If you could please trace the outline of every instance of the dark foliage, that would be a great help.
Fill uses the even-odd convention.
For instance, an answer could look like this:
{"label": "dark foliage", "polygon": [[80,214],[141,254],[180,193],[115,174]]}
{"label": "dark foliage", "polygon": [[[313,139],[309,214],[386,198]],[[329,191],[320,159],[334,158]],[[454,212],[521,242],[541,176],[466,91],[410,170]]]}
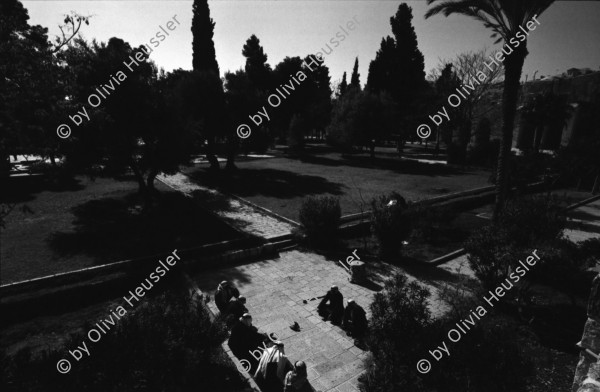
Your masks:
{"label": "dark foliage", "polygon": [[387,196],[384,195],[372,200],[371,205],[371,229],[378,241],[381,255],[386,258],[397,256],[402,248],[402,243],[408,236],[412,229],[411,215],[408,210],[406,201],[402,196],[394,192]]}
{"label": "dark foliage", "polygon": [[312,245],[321,246],[334,243],[337,236],[337,230],[340,224],[341,210],[338,198],[329,196],[316,196],[318,197],[309,196],[303,200],[299,215],[300,222]]}
{"label": "dark foliage", "polygon": [[[52,350],[36,356],[25,350],[3,360],[3,391],[193,391],[204,390],[237,391],[243,386],[236,369],[228,362],[221,349],[221,343],[227,338],[227,330],[221,321],[212,322],[204,306],[198,302],[191,301],[187,293],[176,294],[166,293],[147,301],[121,318],[113,328],[96,343],[91,343],[85,335],[73,335],[65,344],[65,349]],[[76,362],[65,350],[74,348],[86,339],[91,354]],[[66,357],[71,360],[72,368],[69,374],[59,374],[56,369],[56,361]]]}
{"label": "dark foliage", "polygon": [[[512,324],[499,320],[493,315],[483,315],[480,321],[474,317],[475,325],[456,342],[451,342],[446,333],[456,327],[456,323],[473,309],[473,299],[461,296],[446,297],[456,310],[437,320],[433,319],[428,308],[429,290],[401,275],[396,275],[386,283],[384,292],[376,294],[371,307],[370,335],[368,341],[371,356],[366,360],[367,372],[358,379],[363,392],[413,391],[498,392],[525,391],[527,379],[533,369],[522,353],[518,337],[519,330]],[[444,355],[438,362],[428,352],[445,342],[451,356]],[[419,360],[424,358],[431,361],[432,370],[422,376],[415,367]]]}

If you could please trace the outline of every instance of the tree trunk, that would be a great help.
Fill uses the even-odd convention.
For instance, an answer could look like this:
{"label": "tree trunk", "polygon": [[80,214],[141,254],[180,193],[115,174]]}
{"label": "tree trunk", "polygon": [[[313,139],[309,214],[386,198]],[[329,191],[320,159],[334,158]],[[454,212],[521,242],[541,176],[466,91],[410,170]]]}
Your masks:
{"label": "tree trunk", "polygon": [[154,185],[155,179],[156,177],[159,173],[159,171],[155,169],[152,169],[149,174],[146,180],[146,184],[147,190],[151,191],[155,191],[156,189]]}
{"label": "tree trunk", "polygon": [[230,135],[228,138],[228,146],[227,157],[226,170],[231,171],[237,169],[236,164],[235,166],[235,161],[237,142],[237,136],[235,135]]}
{"label": "tree trunk", "polygon": [[214,153],[214,137],[211,136],[206,139],[207,141],[207,150],[206,157],[208,161],[210,164],[210,169],[217,171],[220,169],[220,166],[217,158]]}
{"label": "tree trunk", "polygon": [[513,131],[520,85],[520,79],[523,65],[527,52],[526,46],[522,46],[514,50],[504,61],[505,71],[505,77],[502,104],[502,110],[503,116],[501,142],[499,152],[497,166],[496,191],[496,197],[493,218],[496,221],[504,205],[507,196],[508,188],[508,174],[507,169],[509,166],[510,155],[513,136]]}
{"label": "tree trunk", "polygon": [[146,193],[147,187],[146,182],[145,182],[142,174],[137,166],[137,163],[136,163],[134,158],[131,158],[130,161],[130,165],[129,165],[133,172],[135,178],[138,183],[138,190],[139,194],[143,195]]}

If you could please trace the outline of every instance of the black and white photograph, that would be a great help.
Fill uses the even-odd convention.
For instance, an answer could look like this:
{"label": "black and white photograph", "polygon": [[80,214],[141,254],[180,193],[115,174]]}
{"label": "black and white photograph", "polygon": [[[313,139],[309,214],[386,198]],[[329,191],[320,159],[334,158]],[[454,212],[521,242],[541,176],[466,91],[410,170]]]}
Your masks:
{"label": "black and white photograph", "polygon": [[15,392],[600,392],[600,1],[531,0],[0,0],[0,390]]}

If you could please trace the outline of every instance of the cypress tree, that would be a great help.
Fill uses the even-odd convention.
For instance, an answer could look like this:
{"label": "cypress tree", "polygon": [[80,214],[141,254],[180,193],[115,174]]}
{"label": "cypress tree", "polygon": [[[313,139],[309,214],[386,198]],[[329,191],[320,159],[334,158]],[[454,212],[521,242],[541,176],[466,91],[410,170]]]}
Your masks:
{"label": "cypress tree", "polygon": [[368,79],[368,89],[374,92],[388,91],[401,108],[407,109],[416,96],[425,86],[424,56],[418,48],[417,38],[412,23],[412,9],[405,3],[401,3],[395,15],[390,18],[393,38],[389,36],[382,40],[380,48],[375,59],[370,63]]}
{"label": "cypress tree", "polygon": [[338,98],[343,96],[347,90],[348,86],[346,79],[346,71],[345,73],[344,71],[342,80],[339,86],[338,97]]}
{"label": "cypress tree", "polygon": [[358,72],[358,57],[356,57],[354,65],[350,83],[350,87],[354,87],[360,89],[360,81],[359,79],[360,75]]}
{"label": "cypress tree", "polygon": [[193,7],[193,14],[191,31],[193,35],[192,50],[193,48],[193,67],[194,71],[214,71],[218,77],[219,73],[219,67],[216,58],[215,48],[213,39],[215,22],[211,19],[207,0],[194,0]]}

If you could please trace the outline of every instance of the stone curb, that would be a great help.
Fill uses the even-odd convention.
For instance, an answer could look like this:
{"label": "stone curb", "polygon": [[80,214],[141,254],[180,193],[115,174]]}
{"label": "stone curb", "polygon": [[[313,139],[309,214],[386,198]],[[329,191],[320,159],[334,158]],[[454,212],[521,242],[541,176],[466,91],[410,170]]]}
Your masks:
{"label": "stone curb", "polygon": [[571,210],[590,203],[600,199],[600,195],[596,195],[591,197],[575,203],[565,208],[567,210]]}
{"label": "stone curb", "polygon": [[300,227],[301,224],[290,219],[280,215],[266,208],[257,205],[245,199],[235,195],[226,192],[218,191],[221,193],[251,207],[260,211],[272,217],[282,221],[296,227]]}
{"label": "stone curb", "polygon": [[[154,265],[164,254],[146,257],[141,259],[126,260],[106,265],[99,266],[42,277],[0,286],[0,295],[4,299],[8,296],[21,295],[31,292],[55,288],[81,282],[87,279],[98,278],[120,272],[125,273],[132,273],[150,264]],[[246,259],[277,254],[277,248],[272,244],[267,243],[256,247],[226,252],[211,256],[197,258],[191,262],[187,260],[184,265],[187,270],[196,271],[214,268],[220,268]],[[198,248],[179,250],[183,258],[194,258],[193,254]],[[108,279],[99,285],[104,285],[110,283],[112,279]],[[63,290],[69,290],[66,286]]]}
{"label": "stone curb", "polygon": [[[488,187],[477,188],[469,190],[451,193],[446,195],[439,196],[427,199],[423,199],[415,201],[411,204],[416,205],[426,205],[435,204],[457,199],[464,197],[485,194],[483,193],[494,191],[495,187],[493,186],[486,186]],[[345,223],[356,220],[366,219],[370,215],[371,211],[367,211],[346,215],[341,218],[341,221]]]}
{"label": "stone curb", "polygon": [[457,250],[432,260],[428,261],[427,264],[432,264],[430,265],[438,266],[454,259],[463,255],[467,253],[465,249],[461,248]]}
{"label": "stone curb", "polygon": [[[428,263],[433,265],[438,266],[447,262],[453,259],[461,256],[467,253],[465,249],[462,248],[437,258],[429,261]],[[581,201],[573,204],[565,208],[565,210],[572,210],[600,199],[600,195],[597,195]]]}

